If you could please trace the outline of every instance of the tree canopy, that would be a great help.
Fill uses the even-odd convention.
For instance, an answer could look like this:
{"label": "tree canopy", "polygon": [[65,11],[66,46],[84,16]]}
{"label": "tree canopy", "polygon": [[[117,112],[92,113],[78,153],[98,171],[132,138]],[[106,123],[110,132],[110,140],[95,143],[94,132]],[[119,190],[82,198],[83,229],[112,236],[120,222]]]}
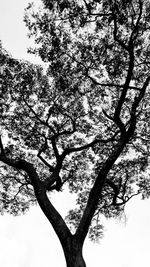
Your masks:
{"label": "tree canopy", "polygon": [[[50,203],[49,197],[56,190],[61,192],[67,184],[70,191],[77,193],[77,202],[76,209],[70,211],[66,219],[69,223],[73,224],[75,233],[80,234],[83,242],[88,230],[92,239],[98,238],[102,234],[101,213],[107,217],[118,216],[123,212],[125,204],[135,195],[140,194],[144,197],[149,197],[150,191],[149,170],[150,112],[150,94],[149,90],[150,72],[150,5],[149,1],[136,0],[130,1],[105,0],[101,1],[92,0],[74,1],[65,0],[59,1],[51,1],[43,0],[43,4],[35,13],[33,4],[28,5],[24,19],[29,30],[29,37],[34,37],[35,47],[29,49],[29,52],[37,55],[44,61],[42,66],[32,64],[14,59],[1,47],[0,61],[1,71],[0,75],[1,85],[1,113],[0,172],[1,193],[0,211],[18,214],[29,208],[30,204],[38,202],[58,234],[59,231],[55,225],[57,216]],[[41,191],[48,193],[48,199],[44,198]],[[45,208],[48,204],[49,211]]]}

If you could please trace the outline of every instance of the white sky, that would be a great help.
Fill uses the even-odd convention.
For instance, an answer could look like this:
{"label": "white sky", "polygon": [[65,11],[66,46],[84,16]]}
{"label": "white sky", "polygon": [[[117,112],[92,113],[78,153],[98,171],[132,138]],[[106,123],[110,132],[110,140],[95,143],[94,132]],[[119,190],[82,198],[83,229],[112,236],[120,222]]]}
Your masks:
{"label": "white sky", "polygon": [[[66,267],[62,250],[58,240],[53,230],[45,216],[42,213],[39,207],[32,207],[27,214],[19,217],[13,217],[8,215],[0,216],[0,266],[5,267],[50,267]],[[141,201],[137,198],[128,204],[126,211],[127,220],[126,223],[111,220],[106,222],[105,228],[106,228],[104,237],[99,244],[94,244],[86,240],[84,248],[84,254],[87,265],[87,267],[141,267],[141,266],[148,267],[149,265],[150,225],[150,200]],[[0,38],[5,49],[9,51],[14,57],[24,59],[32,60],[33,62],[37,62],[37,60],[26,54],[26,48],[33,44],[26,37],[27,32],[22,20],[23,16],[23,10],[29,0],[0,0]],[[64,212],[65,203],[68,203],[68,199],[61,195],[60,195],[56,202],[58,208]],[[69,202],[71,205],[71,200]]]}

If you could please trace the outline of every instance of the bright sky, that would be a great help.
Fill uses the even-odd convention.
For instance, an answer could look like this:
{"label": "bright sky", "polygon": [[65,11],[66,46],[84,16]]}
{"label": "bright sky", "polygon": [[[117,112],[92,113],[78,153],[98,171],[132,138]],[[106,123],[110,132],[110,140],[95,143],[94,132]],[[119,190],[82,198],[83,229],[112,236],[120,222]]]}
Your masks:
{"label": "bright sky", "polygon": [[[0,235],[1,239],[0,246],[0,266],[5,267],[50,267],[66,267],[62,250],[58,240],[51,226],[39,207],[32,207],[27,214],[19,217],[13,217],[8,215],[0,216]],[[106,222],[104,237],[99,244],[93,244],[87,240],[84,247],[84,254],[87,265],[87,267],[141,267],[141,266],[148,267],[149,265],[150,222],[150,200],[142,201],[137,198],[128,204],[126,211],[127,223],[111,220]],[[0,0],[0,38],[5,49],[9,51],[14,57],[24,59],[32,60],[32,62],[37,62],[37,60],[26,54],[26,48],[33,44],[27,38],[27,33],[23,21],[23,10],[29,0]],[[67,196],[60,195],[56,202],[57,207],[64,215],[66,202],[68,208],[68,200]],[[69,199],[70,207],[72,202]]]}
{"label": "bright sky", "polygon": [[27,34],[28,32],[24,22],[23,23],[24,8],[27,7],[28,3],[31,2],[36,2],[36,4],[41,1],[39,0],[34,1],[26,0],[12,0],[14,1],[8,0],[0,0],[0,39],[5,49],[9,51],[14,57],[22,59],[32,60],[32,62],[37,62],[37,58],[33,56],[26,53],[28,47],[32,46],[33,42],[27,38]]}

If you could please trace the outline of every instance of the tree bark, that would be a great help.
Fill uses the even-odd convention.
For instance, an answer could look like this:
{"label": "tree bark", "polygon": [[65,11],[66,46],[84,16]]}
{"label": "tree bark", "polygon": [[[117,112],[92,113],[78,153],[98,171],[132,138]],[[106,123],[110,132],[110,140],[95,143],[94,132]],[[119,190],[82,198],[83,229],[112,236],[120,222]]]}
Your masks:
{"label": "tree bark", "polygon": [[70,241],[70,245],[65,247],[63,247],[64,252],[66,261],[66,266],[69,267],[86,267],[86,266],[82,253],[82,245],[80,245],[79,241],[78,241],[72,236],[71,240]]}

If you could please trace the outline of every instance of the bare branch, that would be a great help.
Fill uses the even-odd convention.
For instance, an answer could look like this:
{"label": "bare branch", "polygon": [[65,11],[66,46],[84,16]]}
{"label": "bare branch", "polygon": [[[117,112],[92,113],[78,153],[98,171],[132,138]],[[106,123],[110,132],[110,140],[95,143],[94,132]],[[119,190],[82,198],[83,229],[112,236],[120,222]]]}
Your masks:
{"label": "bare branch", "polygon": [[113,189],[114,193],[112,204],[114,204],[112,205],[116,204],[116,200],[118,195],[119,195],[120,185],[121,184],[117,185],[111,180],[110,179],[106,179],[106,184],[107,184]]}
{"label": "bare branch", "polygon": [[65,149],[63,153],[62,154],[63,157],[65,157],[65,156],[70,154],[71,153],[75,152],[79,152],[83,150],[87,149],[94,146],[95,145],[99,143],[103,143],[105,144],[113,141],[116,136],[117,136],[118,132],[118,130],[113,136],[107,139],[96,139],[93,141],[85,145],[78,147],[69,148]]}
{"label": "bare branch", "polygon": [[16,193],[12,200],[13,201],[15,201],[18,195],[20,194],[23,187],[28,185],[26,182],[25,184],[21,184],[21,187],[20,185],[17,193]]}
{"label": "bare branch", "polygon": [[[120,84],[110,83],[102,83],[98,82],[95,78],[92,77],[88,74],[85,75],[90,79],[91,79],[92,82],[96,85],[98,85],[104,87],[112,87],[123,88],[124,86],[124,84]],[[140,88],[135,86],[130,86],[129,84],[128,89],[139,91],[140,91]]]}
{"label": "bare branch", "polygon": [[51,139],[51,141],[54,152],[56,159],[59,159],[59,154],[58,149],[56,143],[56,138],[54,135]]}
{"label": "bare branch", "polygon": [[114,23],[114,30],[113,35],[114,33],[114,39],[124,50],[129,51],[128,48],[128,47],[122,40],[118,38],[117,33],[118,30],[117,25],[117,15],[116,17],[117,10],[117,6],[115,2],[114,7],[112,13],[112,15]]}
{"label": "bare branch", "polygon": [[45,136],[45,142],[41,148],[40,150],[39,150],[37,155],[40,160],[48,167],[51,172],[55,171],[54,170],[53,166],[50,165],[41,155],[42,153],[46,153],[45,152],[48,147],[47,143],[47,139]]}
{"label": "bare branch", "polygon": [[115,206],[119,206],[124,205],[131,199],[135,196],[139,195],[140,194],[142,193],[140,192],[138,192],[133,194],[129,197],[126,196],[125,198],[118,198],[122,201],[120,202],[113,202],[112,204]]}
{"label": "bare branch", "polygon": [[51,166],[41,155],[39,151],[37,155],[40,160],[48,167],[51,172],[54,170],[53,166]]}
{"label": "bare branch", "polygon": [[33,108],[29,105],[25,99],[24,100],[24,101],[27,106],[34,115],[39,122],[44,125],[48,127],[53,133],[54,135],[55,133],[55,131],[51,125],[49,125],[47,121],[45,121],[41,120],[37,113],[33,110]]}
{"label": "bare branch", "polygon": [[131,111],[130,126],[128,130],[128,134],[131,135],[132,135],[133,131],[134,132],[136,124],[136,112],[139,105],[145,94],[145,92],[149,84],[150,80],[150,76],[148,76],[145,81],[138,96],[136,96],[132,105]]}
{"label": "bare branch", "polygon": [[143,5],[142,1],[139,1],[139,11],[140,9],[139,15],[137,19],[136,24],[130,36],[129,43],[129,47],[132,45],[134,40],[136,40],[136,39],[138,35],[139,27],[139,23],[142,15],[142,11]]}
{"label": "bare branch", "polygon": [[[56,138],[63,135],[69,135],[73,134],[76,130],[76,120],[74,119],[68,114],[66,112],[60,111],[61,114],[65,117],[65,116],[71,121],[72,125],[72,130],[65,130],[61,132],[58,132],[56,135],[55,133],[55,138]],[[66,121],[62,126],[61,124],[61,129],[64,125],[65,126]]]}

